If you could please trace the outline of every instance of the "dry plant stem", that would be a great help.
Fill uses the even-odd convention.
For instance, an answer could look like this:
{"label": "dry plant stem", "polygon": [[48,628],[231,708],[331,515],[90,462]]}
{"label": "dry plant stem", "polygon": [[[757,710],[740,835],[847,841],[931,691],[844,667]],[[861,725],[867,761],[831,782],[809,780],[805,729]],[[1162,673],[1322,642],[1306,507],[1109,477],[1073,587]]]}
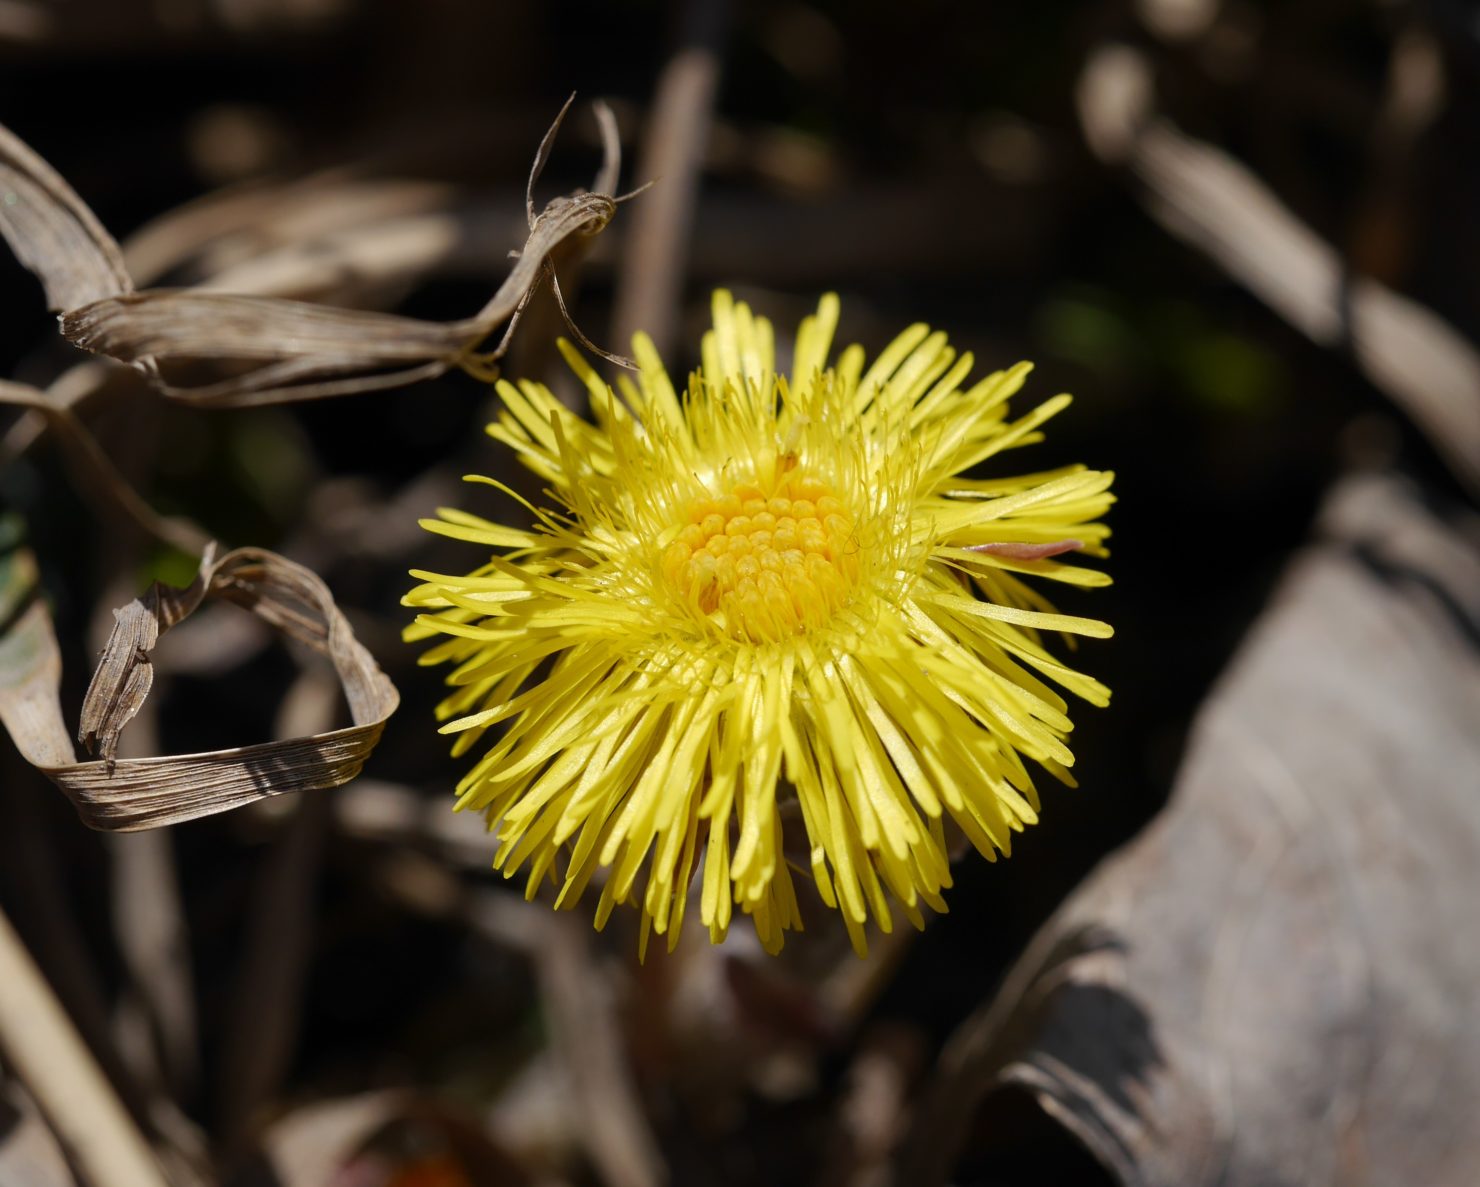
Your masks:
{"label": "dry plant stem", "polygon": [[[222,1140],[229,1151],[249,1135],[256,1113],[273,1098],[289,1066],[298,1031],[304,978],[314,930],[313,898],[332,802],[323,796],[298,801],[290,825],[273,846],[262,867],[254,891],[245,950],[238,974],[221,1074]],[[331,674],[318,668],[305,669],[284,701],[275,732],[279,737],[320,733],[330,728],[339,705],[338,685]]]}
{"label": "dry plant stem", "polygon": [[1424,180],[1420,162],[1428,135],[1445,108],[1445,72],[1442,45],[1420,20],[1415,20],[1393,40],[1381,105],[1367,140],[1368,165],[1349,239],[1349,249],[1355,266],[1380,280],[1394,280],[1405,273],[1413,251],[1415,197]]}
{"label": "dry plant stem", "polygon": [[691,0],[686,4],[682,46],[663,68],[637,173],[640,180],[655,179],[654,191],[632,212],[614,313],[614,341],[620,346],[630,342],[635,331],[646,331],[662,354],[671,349],[698,189],[720,70],[722,45],[728,17],[728,0]]}
{"label": "dry plant stem", "polygon": [[564,1066],[573,1094],[577,1128],[606,1187],[660,1187],[669,1177],[648,1123],[622,1047],[620,1022],[610,995],[610,982],[594,964],[591,931],[566,912],[549,912],[500,894],[488,894],[473,904],[473,922],[493,938],[526,951],[535,964],[550,1017],[553,1045]]}
{"label": "dry plant stem", "polygon": [[77,485],[107,517],[125,517],[150,536],[191,556],[201,556],[210,538],[208,534],[189,520],[161,516],[140,496],[69,408],[54,401],[45,393],[21,384],[0,380],[0,403],[24,406],[41,413],[58,437]]}
{"label": "dry plant stem", "polygon": [[914,929],[901,926],[871,942],[869,960],[857,960],[850,951],[825,978],[818,989],[818,997],[839,1027],[850,1030],[859,1024],[884,990],[889,986],[919,935]]}
{"label": "dry plant stem", "polygon": [[7,1117],[7,1128],[0,1142],[0,1182],[23,1187],[75,1187],[76,1177],[56,1136],[46,1124],[31,1096],[17,1080],[0,1072],[0,1109]]}
{"label": "dry plant stem", "polygon": [[[100,360],[88,360],[68,368],[43,390],[47,401],[77,417],[81,417],[84,405],[97,398],[104,397],[119,380],[132,384],[134,377]],[[32,407],[16,419],[0,440],[0,468],[8,465],[26,453],[45,433],[50,425],[47,413]],[[34,390],[20,384],[23,391]]]}
{"label": "dry plant stem", "polygon": [[1223,151],[1190,137],[1155,112],[1151,67],[1142,55],[1124,46],[1105,46],[1092,55],[1079,82],[1078,104],[1087,141],[1101,159],[1126,166],[1145,185],[1147,210],[1167,231],[1204,254],[1319,346],[1348,349],[1365,376],[1406,411],[1469,489],[1480,493],[1480,351],[1430,310],[1370,279],[1351,276],[1337,252],[1297,218],[1261,180]]}
{"label": "dry plant stem", "polygon": [[289,1068],[299,1030],[304,978],[313,937],[313,892],[332,802],[324,796],[300,800],[289,828],[273,847],[256,886],[245,953],[239,975],[221,1078],[222,1106],[221,1140],[230,1151],[250,1136],[260,1110],[272,1101]]}
{"label": "dry plant stem", "polygon": [[167,1187],[156,1160],[50,990],[4,914],[0,912],[0,1044],[92,1187]]}
{"label": "dry plant stem", "polygon": [[888,1187],[891,1155],[909,1118],[909,1095],[917,1077],[925,1046],[923,1035],[914,1027],[874,1024],[859,1039],[839,1097],[836,1123],[837,1139],[831,1165],[820,1181],[840,1187]]}
{"label": "dry plant stem", "polygon": [[164,832],[113,835],[110,839],[113,922],[119,948],[158,1039],[163,1076],[171,1090],[182,1097],[192,1091],[196,1083],[199,1043],[187,929],[184,919],[171,834]]}
{"label": "dry plant stem", "polygon": [[45,968],[53,992],[83,1039],[104,1066],[105,1073],[135,1117],[144,1117],[148,1104],[113,1047],[114,1029],[110,1003],[103,987],[106,981],[76,915],[65,862],[59,856],[48,822],[47,806],[42,801],[43,787],[35,777],[28,777],[18,755],[0,755],[0,863],[13,916],[26,931],[34,960]]}

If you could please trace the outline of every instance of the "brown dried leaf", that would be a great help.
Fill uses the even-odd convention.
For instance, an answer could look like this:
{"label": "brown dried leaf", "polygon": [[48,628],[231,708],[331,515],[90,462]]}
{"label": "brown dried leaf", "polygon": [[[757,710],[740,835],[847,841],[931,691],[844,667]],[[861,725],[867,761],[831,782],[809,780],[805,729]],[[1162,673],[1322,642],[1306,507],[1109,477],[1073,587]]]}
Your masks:
{"label": "brown dried leaf", "polygon": [[[553,198],[537,216],[530,201],[529,235],[505,281],[477,315],[449,323],[429,322],[377,312],[343,309],[283,298],[200,290],[152,289],[136,293],[117,245],[57,173],[8,130],[0,126],[0,229],[19,258],[43,280],[51,307],[60,311],[63,336],[85,349],[134,366],[166,394],[182,401],[226,407],[322,398],[409,384],[465,363],[488,365],[497,354],[479,359],[471,353],[493,330],[513,318],[534,287],[549,274],[550,254],[569,239],[593,236],[607,226],[620,200],[609,193],[620,165],[620,144],[610,111],[596,104],[604,151],[596,192]],[[160,374],[160,366],[204,363],[219,368],[224,378],[191,387],[178,387]],[[571,96],[541,144],[529,182],[531,189],[572,101]]]}
{"label": "brown dried leaf", "polygon": [[1125,1184],[1179,1186],[1329,1183],[1471,1184],[1480,1158],[1480,1028],[1480,934],[1473,924],[1480,874],[1480,551],[1460,526],[1443,522],[1395,479],[1349,480],[1332,498],[1323,521],[1331,539],[1301,559],[1199,719],[1172,801],[1154,825],[1090,878],[1046,927],[997,1000],[965,1024],[945,1049],[934,1086],[922,1104],[897,1182],[943,1183],[988,1087],[1024,1089]]}
{"label": "brown dried leaf", "polygon": [[78,740],[89,753],[99,753],[105,761],[113,761],[120,733],[139,711],[153,684],[153,667],[150,657],[161,633],[195,611],[205,596],[216,549],[207,547],[196,582],[182,591],[156,583],[140,598],[114,613],[115,623],[83,702]]}
{"label": "brown dried leaf", "polygon": [[[325,300],[324,292],[361,287],[361,270],[376,274],[411,256],[413,260],[442,256],[460,245],[452,213],[460,208],[460,190],[448,184],[393,177],[366,176],[351,168],[335,168],[300,176],[213,191],[158,216],[122,241],[124,260],[135,283],[147,288],[172,271],[198,278],[200,284],[213,290]],[[421,236],[437,242],[419,250],[401,245],[401,223],[444,220],[442,234]],[[482,229],[483,236],[508,239],[512,209]],[[389,226],[392,246],[377,253],[360,241]],[[310,258],[321,251],[330,258],[323,268]],[[475,249],[471,254],[485,262],[491,257]],[[346,253],[346,238],[355,245]]]}
{"label": "brown dried leaf", "polygon": [[[397,690],[354,636],[324,583],[307,569],[263,549],[238,549],[217,560],[208,551],[194,585],[183,591],[158,586],[116,613],[116,623],[84,702],[80,738],[104,756],[98,761],[76,762],[59,705],[60,661],[49,615],[40,601],[17,613],[34,591],[34,563],[27,552],[14,547],[0,558],[0,621],[9,625],[0,638],[0,716],[22,754],[63,790],[88,826],[107,831],[131,831],[177,823],[233,809],[273,795],[336,787],[356,777],[399,701]],[[136,759],[113,759],[118,735],[138,710],[153,681],[150,652],[160,635],[208,599],[235,601],[286,635],[329,657],[337,671],[354,725],[343,729],[215,752]]]}
{"label": "brown dried leaf", "polygon": [[63,311],[133,290],[117,244],[68,184],[43,160],[4,126],[0,126],[0,230],[19,260],[42,281],[50,310]]}
{"label": "brown dried leaf", "polygon": [[[385,313],[332,308],[303,301],[198,290],[153,289],[135,293],[119,289],[68,309],[61,319],[63,335],[80,347],[138,367],[168,395],[187,402],[226,407],[322,398],[400,385],[431,377],[463,362],[489,362],[470,354],[496,328],[511,319],[547,272],[550,255],[566,240],[598,234],[614,215],[618,200],[607,192],[553,198],[536,217],[530,204],[530,234],[505,281],[477,315],[451,323],[429,322]],[[159,366],[205,362],[224,368],[227,378],[193,387],[178,387],[158,376]],[[606,155],[597,184],[614,178],[621,151],[612,119],[600,118]],[[530,180],[532,187],[571,101],[567,102],[541,145]]]}

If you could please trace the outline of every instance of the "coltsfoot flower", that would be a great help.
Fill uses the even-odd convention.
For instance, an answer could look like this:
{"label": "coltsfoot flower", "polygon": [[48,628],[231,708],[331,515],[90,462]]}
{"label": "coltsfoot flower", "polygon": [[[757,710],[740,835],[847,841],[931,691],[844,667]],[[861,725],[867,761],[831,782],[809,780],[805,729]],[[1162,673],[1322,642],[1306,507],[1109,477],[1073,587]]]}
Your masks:
{"label": "coltsfoot flower", "polygon": [[974,361],[921,324],[904,331],[869,367],[857,345],[829,359],[840,304],[829,294],[799,328],[790,378],[775,371],[772,326],[719,291],[698,372],[677,392],[649,339],[636,337],[637,382],[621,377],[619,397],[568,344],[562,353],[589,389],[595,424],[569,412],[541,384],[499,382],[503,410],[489,431],[546,482],[551,508],[526,504],[535,525],[517,529],[447,508],[425,527],[496,551],[469,576],[422,573],[406,604],[425,609],[407,637],[445,636],[422,661],[456,663],[439,714],[460,755],[493,730],[493,743],[460,782],[458,807],[484,811],[499,844],[493,864],[508,876],[525,870],[530,897],[549,879],[568,908],[604,870],[596,926],[621,902],[641,905],[643,945],[653,929],[675,943],[697,868],[703,867],[698,913],[717,943],[740,907],[769,951],[802,922],[793,876],[810,877],[822,902],[839,910],[859,951],[870,915],[887,932],[897,911],[922,927],[922,904],[941,912],[949,883],[948,830],[959,829],[987,859],[1009,852],[1011,833],[1036,820],[1038,801],[1025,759],[1070,783],[1067,704],[1043,679],[1101,706],[1107,689],[1053,658],[1039,632],[1110,636],[1104,623],[1057,614],[1024,576],[1097,587],[1109,578],[1059,559],[1072,551],[1103,557],[1111,474],[1075,467],[1004,478],[996,455],[1040,439],[1039,427],[1071,402],[1060,394],[1013,421],[1006,408],[1030,369],[1025,363],[963,387]]}

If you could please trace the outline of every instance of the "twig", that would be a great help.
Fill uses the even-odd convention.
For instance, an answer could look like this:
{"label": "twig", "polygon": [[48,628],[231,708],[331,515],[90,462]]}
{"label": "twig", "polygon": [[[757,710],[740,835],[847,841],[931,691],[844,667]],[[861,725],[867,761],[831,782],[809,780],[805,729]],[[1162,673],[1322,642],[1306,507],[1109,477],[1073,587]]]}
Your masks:
{"label": "twig", "polygon": [[617,291],[613,336],[618,346],[625,346],[637,330],[646,331],[661,353],[671,345],[703,158],[720,70],[721,48],[728,19],[728,0],[691,0],[686,7],[683,45],[665,66],[659,82],[637,176],[660,181],[651,195],[634,210],[624,250],[624,263]]}
{"label": "twig", "polygon": [[93,1187],[167,1187],[151,1149],[132,1122],[4,914],[0,910],[0,1045]]}

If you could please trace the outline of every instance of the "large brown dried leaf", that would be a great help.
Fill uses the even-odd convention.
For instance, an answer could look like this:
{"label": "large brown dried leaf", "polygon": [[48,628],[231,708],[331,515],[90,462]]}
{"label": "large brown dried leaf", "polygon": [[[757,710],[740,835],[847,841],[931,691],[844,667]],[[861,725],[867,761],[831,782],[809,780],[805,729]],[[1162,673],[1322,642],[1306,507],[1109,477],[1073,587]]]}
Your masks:
{"label": "large brown dried leaf", "polygon": [[1480,550],[1395,480],[1368,478],[1341,487],[1324,516],[1330,540],[1301,559],[1199,719],[1172,801],[1157,822],[1082,886],[1043,932],[996,1004],[968,1022],[947,1047],[934,1090],[922,1105],[899,1182],[942,1183],[987,1087],[1016,1085],[1079,1138],[1122,1183],[1173,1187],[1368,1183],[1468,1187],[1480,1162],[1480,939],[1474,908],[1480,900]]}
{"label": "large brown dried leaf", "polygon": [[[324,583],[307,569],[263,549],[238,549],[217,560],[209,551],[191,588],[179,590],[156,586],[116,614],[116,623],[84,702],[80,738],[102,758],[77,763],[59,705],[60,661],[48,612],[34,597],[35,565],[26,551],[12,547],[0,560],[0,621],[7,626],[0,638],[0,716],[20,751],[71,799],[85,823],[101,830],[130,831],[172,824],[240,807],[272,795],[340,786],[357,775],[399,702],[398,691],[355,637]],[[161,634],[209,598],[237,602],[286,635],[329,657],[339,677],[354,725],[343,729],[215,752],[134,759],[114,759],[119,733],[137,712],[153,682],[150,652]]]}

